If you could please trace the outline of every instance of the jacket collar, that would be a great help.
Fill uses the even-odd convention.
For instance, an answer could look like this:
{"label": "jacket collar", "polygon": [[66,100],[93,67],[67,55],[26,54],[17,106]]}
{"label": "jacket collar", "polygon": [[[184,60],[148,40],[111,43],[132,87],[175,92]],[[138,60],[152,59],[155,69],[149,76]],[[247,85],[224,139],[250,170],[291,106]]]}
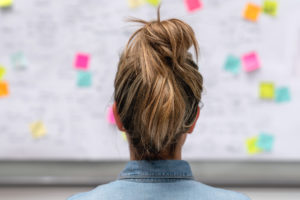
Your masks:
{"label": "jacket collar", "polygon": [[193,177],[191,169],[187,161],[181,160],[157,160],[151,161],[141,160],[139,161],[129,161],[126,165],[124,169],[120,174],[118,178],[119,179],[193,179]]}

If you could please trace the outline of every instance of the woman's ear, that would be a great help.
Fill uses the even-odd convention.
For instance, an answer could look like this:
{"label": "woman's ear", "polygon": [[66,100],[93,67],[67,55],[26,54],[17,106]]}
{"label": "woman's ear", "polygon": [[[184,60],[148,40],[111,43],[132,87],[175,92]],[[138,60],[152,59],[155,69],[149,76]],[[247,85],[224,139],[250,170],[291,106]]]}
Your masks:
{"label": "woman's ear", "polygon": [[123,126],[122,121],[121,123],[120,117],[117,111],[116,104],[116,102],[114,102],[113,107],[112,106],[114,116],[116,123],[117,126],[120,131],[122,131],[126,132],[126,131]]}
{"label": "woman's ear", "polygon": [[200,108],[198,105],[197,109],[197,113],[196,118],[193,124],[190,128],[187,133],[192,133],[194,129],[195,126],[200,114]]}

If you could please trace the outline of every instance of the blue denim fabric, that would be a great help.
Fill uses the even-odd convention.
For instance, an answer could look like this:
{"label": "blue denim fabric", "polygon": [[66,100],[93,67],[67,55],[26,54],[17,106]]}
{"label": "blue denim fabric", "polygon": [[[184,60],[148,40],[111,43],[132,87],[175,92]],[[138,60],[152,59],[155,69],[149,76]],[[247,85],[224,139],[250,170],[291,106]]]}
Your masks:
{"label": "blue denim fabric", "polygon": [[201,183],[194,180],[191,169],[187,161],[181,160],[159,160],[155,161],[129,161],[124,169],[120,174],[117,180],[104,185],[101,185],[91,191],[75,195],[69,198],[68,200],[133,200],[148,200],[152,199],[159,200],[157,199],[172,200],[193,200],[197,199],[206,200],[249,200],[249,198],[242,194],[227,190],[212,187]]}

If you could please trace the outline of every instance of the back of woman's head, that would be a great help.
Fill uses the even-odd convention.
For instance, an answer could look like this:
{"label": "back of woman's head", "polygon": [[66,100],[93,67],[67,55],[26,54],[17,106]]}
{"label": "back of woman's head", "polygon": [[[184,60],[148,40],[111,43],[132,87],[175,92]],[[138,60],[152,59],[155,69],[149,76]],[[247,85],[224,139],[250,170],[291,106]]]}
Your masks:
{"label": "back of woman's head", "polygon": [[135,159],[144,159],[148,160],[163,159],[161,154],[173,155],[180,136],[188,131],[196,119],[198,105],[201,99],[201,95],[203,88],[203,80],[201,75],[198,71],[198,67],[192,59],[191,55],[188,51],[191,46],[194,46],[196,56],[198,56],[198,45],[192,28],[181,20],[175,19],[160,21],[158,12],[158,20],[149,22],[136,19],[130,21],[144,24],[132,35],[120,58],[114,84],[115,88],[114,98],[120,119],[128,135],[130,143],[135,154]]}

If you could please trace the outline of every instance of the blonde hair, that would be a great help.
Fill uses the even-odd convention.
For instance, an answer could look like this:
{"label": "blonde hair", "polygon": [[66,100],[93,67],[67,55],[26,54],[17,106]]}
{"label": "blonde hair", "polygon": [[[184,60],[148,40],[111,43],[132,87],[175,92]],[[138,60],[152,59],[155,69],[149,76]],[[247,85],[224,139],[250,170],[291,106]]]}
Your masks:
{"label": "blonde hair", "polygon": [[198,105],[201,99],[201,95],[203,88],[203,79],[191,55],[188,51],[191,46],[194,46],[195,53],[198,58],[198,44],[195,38],[195,34],[190,26],[182,21],[177,19],[172,19],[160,21],[159,10],[158,11],[158,20],[149,22],[138,19],[132,19],[131,21],[143,24],[130,38],[120,58],[114,84],[115,89],[114,98],[120,119],[129,137],[130,144],[133,147],[136,159],[154,160],[158,159],[162,159],[162,153],[166,152],[170,155],[174,154],[176,146],[181,135],[189,130],[196,118]]}

